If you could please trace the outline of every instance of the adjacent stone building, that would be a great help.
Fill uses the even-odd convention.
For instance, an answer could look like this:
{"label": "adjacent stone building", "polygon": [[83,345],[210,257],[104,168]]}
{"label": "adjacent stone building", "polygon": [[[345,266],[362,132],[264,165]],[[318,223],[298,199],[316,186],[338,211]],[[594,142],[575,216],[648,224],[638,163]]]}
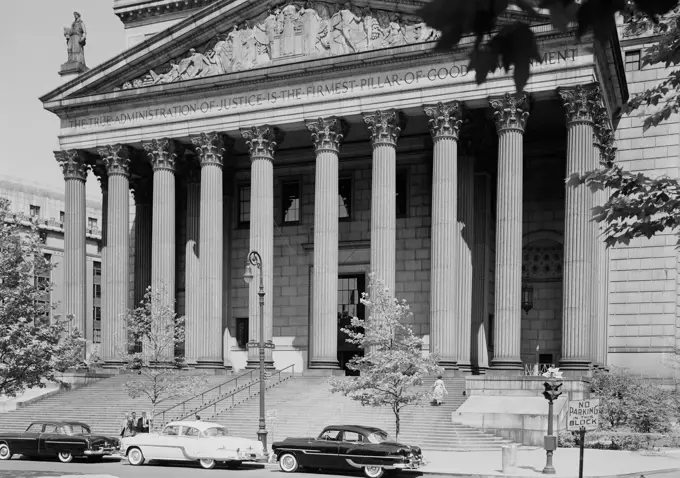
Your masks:
{"label": "adjacent stone building", "polygon": [[[79,235],[85,226],[82,197],[88,170],[95,171],[102,183],[105,224],[102,243],[104,295],[102,358],[116,364],[114,343],[123,310],[141,297],[146,286],[165,287],[168,301],[189,318],[185,354],[196,367],[239,369],[257,364],[257,352],[245,344],[259,336],[257,281],[248,286],[242,278],[249,250],[261,255],[265,294],[264,331],[277,347],[267,352],[268,363],[278,369],[295,363],[297,370],[340,370],[357,350],[345,343],[340,330],[352,316],[366,314],[359,300],[372,270],[397,296],[412,304],[412,326],[442,358],[441,365],[458,373],[524,374],[537,360],[581,375],[591,366],[630,363],[625,354],[651,351],[620,328],[619,273],[620,251],[606,251],[589,209],[605,200],[604,194],[564,186],[565,172],[588,170],[615,157],[616,115],[628,97],[625,64],[617,34],[605,46],[554,31],[548,19],[526,19],[540,41],[543,63],[536,63],[526,91],[515,95],[512,75],[498,70],[480,87],[466,65],[472,39],[464,39],[457,50],[446,54],[432,50],[439,35],[415,17],[416,3],[392,0],[369,6],[363,3],[201,0],[196,2],[114,0],[114,11],[125,24],[128,48],[118,56],[69,81],[40,99],[61,121],[59,161],[66,181],[67,226]],[[82,272],[83,244],[72,242],[64,260]],[[130,218],[129,190],[133,190],[134,238],[125,233]],[[85,307],[74,294],[64,302],[69,311]],[[673,282],[663,265],[649,272]],[[676,329],[657,329],[665,342]],[[127,295],[128,277],[134,278],[132,299]],[[524,16],[518,9],[502,21]],[[123,260],[134,247],[134,262]]]}

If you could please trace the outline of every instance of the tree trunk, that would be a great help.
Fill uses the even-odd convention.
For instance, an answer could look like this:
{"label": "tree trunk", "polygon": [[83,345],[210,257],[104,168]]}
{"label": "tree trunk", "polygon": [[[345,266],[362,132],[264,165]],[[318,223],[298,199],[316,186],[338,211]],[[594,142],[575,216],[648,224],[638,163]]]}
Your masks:
{"label": "tree trunk", "polygon": [[398,441],[398,439],[400,431],[400,412],[398,408],[393,408],[393,411],[395,415],[395,441]]}

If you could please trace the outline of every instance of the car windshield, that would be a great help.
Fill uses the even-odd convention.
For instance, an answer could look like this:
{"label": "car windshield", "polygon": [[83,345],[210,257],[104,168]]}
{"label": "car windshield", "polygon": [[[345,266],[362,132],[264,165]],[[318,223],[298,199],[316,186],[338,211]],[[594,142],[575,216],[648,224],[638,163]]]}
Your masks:
{"label": "car windshield", "polygon": [[211,427],[203,431],[203,436],[208,437],[224,436],[228,436],[228,432],[226,428],[222,427]]}
{"label": "car windshield", "polygon": [[377,431],[372,433],[367,436],[368,441],[372,443],[377,444],[384,442],[390,441],[390,437],[389,436],[386,432],[382,431]]}
{"label": "car windshield", "polygon": [[61,433],[67,435],[87,434],[91,434],[90,429],[84,426],[78,425],[67,425],[62,427],[61,428]]}

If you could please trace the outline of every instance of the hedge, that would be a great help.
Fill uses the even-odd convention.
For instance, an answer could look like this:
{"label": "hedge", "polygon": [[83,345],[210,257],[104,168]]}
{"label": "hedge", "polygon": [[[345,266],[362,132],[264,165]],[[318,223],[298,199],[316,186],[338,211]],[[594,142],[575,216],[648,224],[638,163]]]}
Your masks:
{"label": "hedge", "polygon": [[[663,447],[680,447],[680,435],[673,435],[658,433],[640,433],[625,431],[591,431],[586,433],[585,438],[585,448],[613,450],[626,450],[630,451],[645,450]],[[564,448],[579,447],[579,432],[562,431],[558,435],[558,446]]]}

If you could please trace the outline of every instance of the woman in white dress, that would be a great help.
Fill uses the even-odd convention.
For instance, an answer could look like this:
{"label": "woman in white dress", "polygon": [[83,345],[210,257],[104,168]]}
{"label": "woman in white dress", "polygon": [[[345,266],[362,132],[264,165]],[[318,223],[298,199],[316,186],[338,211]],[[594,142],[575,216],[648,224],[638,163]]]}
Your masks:
{"label": "woman in white dress", "polygon": [[435,405],[440,406],[443,402],[444,394],[448,394],[444,383],[440,374],[435,382],[433,386],[433,395],[432,399]]}

